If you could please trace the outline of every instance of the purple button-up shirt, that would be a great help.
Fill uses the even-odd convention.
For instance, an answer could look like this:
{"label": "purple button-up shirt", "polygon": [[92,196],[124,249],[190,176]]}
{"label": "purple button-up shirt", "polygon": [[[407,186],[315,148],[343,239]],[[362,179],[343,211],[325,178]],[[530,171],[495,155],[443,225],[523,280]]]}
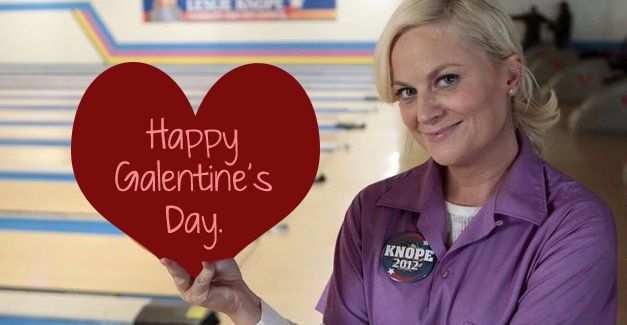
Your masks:
{"label": "purple button-up shirt", "polygon": [[[519,152],[497,193],[489,198],[450,248],[446,248],[447,226],[441,174],[443,168],[431,159],[417,167],[366,187],[355,198],[349,208],[337,239],[332,276],[316,308],[324,313],[324,324],[476,324],[615,324],[617,303],[617,247],[615,222],[610,208],[595,194],[543,160],[533,152],[526,139],[517,132]],[[424,279],[410,283],[394,282],[380,263],[383,246],[390,237],[406,231],[419,231],[424,235],[437,257],[434,267]]]}

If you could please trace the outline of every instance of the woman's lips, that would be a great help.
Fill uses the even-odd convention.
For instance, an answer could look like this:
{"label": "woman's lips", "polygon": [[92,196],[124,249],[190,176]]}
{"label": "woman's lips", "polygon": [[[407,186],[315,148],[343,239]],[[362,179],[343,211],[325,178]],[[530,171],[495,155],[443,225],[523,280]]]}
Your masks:
{"label": "woman's lips", "polygon": [[424,133],[427,140],[431,142],[438,142],[442,141],[448,137],[457,127],[458,125],[462,123],[461,121],[449,126],[441,129],[435,132],[428,133]]}

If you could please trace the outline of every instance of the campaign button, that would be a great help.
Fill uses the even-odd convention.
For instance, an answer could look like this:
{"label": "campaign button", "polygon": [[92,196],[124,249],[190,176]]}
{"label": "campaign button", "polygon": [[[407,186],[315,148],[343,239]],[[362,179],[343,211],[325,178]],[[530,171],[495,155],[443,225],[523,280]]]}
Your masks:
{"label": "campaign button", "polygon": [[381,253],[381,262],[383,270],[387,273],[392,280],[405,283],[414,282],[425,278],[432,270],[436,261],[435,253],[431,248],[423,235],[419,232],[405,232],[395,235],[386,242]]}

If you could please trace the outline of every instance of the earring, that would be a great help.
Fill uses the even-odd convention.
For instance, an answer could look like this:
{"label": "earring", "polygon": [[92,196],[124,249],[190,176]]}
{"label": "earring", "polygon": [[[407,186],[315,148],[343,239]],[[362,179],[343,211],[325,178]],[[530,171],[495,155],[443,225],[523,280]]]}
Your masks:
{"label": "earring", "polygon": [[514,88],[510,88],[508,92],[510,96],[511,96],[515,95],[516,91],[516,89]]}

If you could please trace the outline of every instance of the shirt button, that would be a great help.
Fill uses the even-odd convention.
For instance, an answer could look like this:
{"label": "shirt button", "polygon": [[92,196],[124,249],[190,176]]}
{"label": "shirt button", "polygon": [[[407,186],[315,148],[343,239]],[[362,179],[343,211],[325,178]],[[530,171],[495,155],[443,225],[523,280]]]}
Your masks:
{"label": "shirt button", "polygon": [[495,225],[498,226],[504,225],[503,224],[503,220],[497,220],[496,222],[495,220]]}
{"label": "shirt button", "polygon": [[449,270],[448,268],[446,269],[442,272],[442,277],[445,278],[449,275]]}

